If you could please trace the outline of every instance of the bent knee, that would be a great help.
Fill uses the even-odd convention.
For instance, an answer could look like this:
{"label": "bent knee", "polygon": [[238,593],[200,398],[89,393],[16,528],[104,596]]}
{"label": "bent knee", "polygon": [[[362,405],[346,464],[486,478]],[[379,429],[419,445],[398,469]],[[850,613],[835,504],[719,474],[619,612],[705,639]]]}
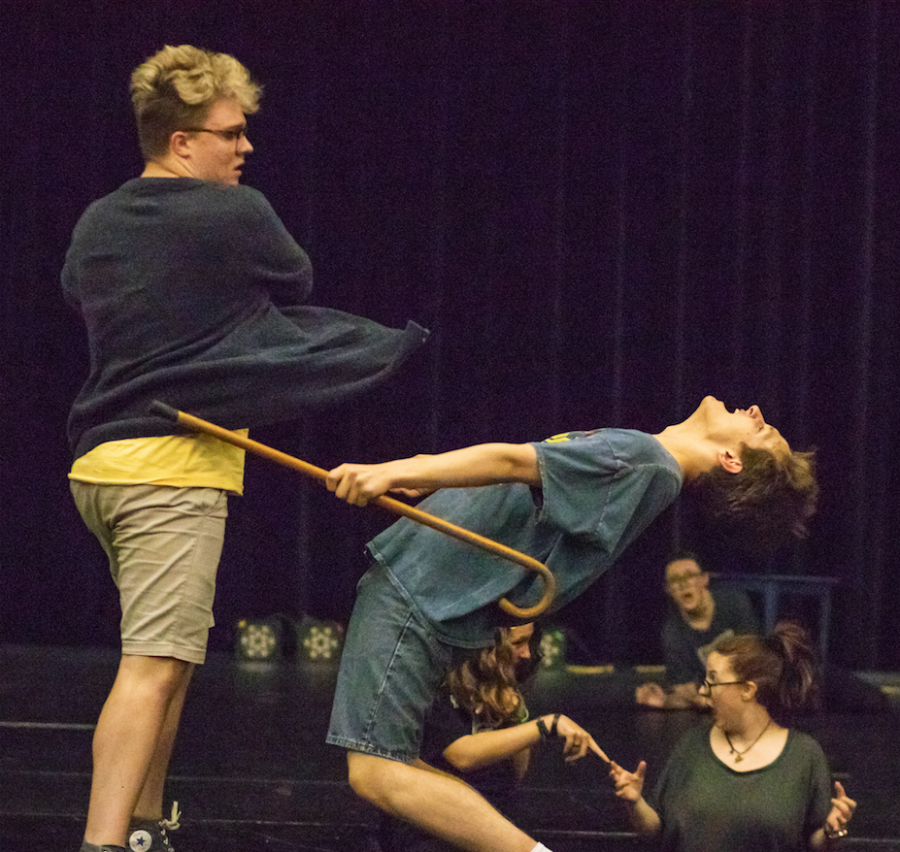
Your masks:
{"label": "bent knee", "polygon": [[374,786],[374,779],[377,774],[376,769],[371,763],[371,756],[360,752],[349,751],[347,755],[348,769],[348,781],[351,788],[357,795],[367,798],[366,792],[369,788]]}
{"label": "bent knee", "polygon": [[387,793],[396,782],[396,774],[402,771],[405,765],[389,759],[361,752],[348,751],[348,781],[351,788],[356,794],[377,806],[384,807]]}

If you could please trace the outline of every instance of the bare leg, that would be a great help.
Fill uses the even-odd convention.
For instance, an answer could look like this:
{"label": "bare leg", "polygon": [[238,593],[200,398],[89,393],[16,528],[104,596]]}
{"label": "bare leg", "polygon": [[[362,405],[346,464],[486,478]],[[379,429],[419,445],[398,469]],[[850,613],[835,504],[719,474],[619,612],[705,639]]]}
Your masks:
{"label": "bare leg", "polygon": [[[162,772],[167,765],[187,685],[193,667],[191,663],[169,658],[133,656],[123,656],[115,682],[100,716],[93,740],[94,767],[85,839],[88,843],[124,845],[130,820],[151,774],[159,771],[158,761],[163,761]],[[151,794],[151,787],[159,789],[159,804],[151,806],[161,812],[162,785],[154,778],[147,790],[147,799]],[[170,731],[169,708],[175,709],[174,726]]]}
{"label": "bare leg", "polygon": [[151,761],[146,779],[133,813],[137,818],[160,820],[163,814],[162,810],[164,789],[169,763],[173,750],[188,687],[195,667],[191,663],[186,670],[181,682],[172,698],[157,742],[157,746]]}
{"label": "bare leg", "polygon": [[351,750],[348,754],[349,779],[352,788],[359,795],[391,815],[405,820],[469,852],[531,852],[537,843],[506,819],[472,788],[454,777],[419,765],[410,765]]}

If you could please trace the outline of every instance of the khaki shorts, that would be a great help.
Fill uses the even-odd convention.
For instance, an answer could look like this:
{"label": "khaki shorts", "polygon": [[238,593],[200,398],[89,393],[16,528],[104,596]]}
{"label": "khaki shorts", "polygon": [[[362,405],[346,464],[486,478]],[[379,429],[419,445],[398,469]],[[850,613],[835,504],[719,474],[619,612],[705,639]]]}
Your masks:
{"label": "khaki shorts", "polygon": [[226,492],[214,488],[95,484],[72,480],[70,486],[77,507],[88,528],[97,537],[109,557],[110,571],[120,593],[122,653],[129,655],[170,657],[198,664],[205,660],[209,628],[215,623],[212,614],[217,569],[222,549],[227,508]]}

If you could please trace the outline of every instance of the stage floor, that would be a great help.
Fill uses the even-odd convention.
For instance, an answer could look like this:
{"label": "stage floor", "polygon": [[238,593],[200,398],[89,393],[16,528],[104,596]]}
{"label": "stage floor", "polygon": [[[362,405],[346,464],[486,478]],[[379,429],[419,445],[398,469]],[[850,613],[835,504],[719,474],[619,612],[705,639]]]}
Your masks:
{"label": "stage floor", "polygon": [[[215,654],[197,673],[185,711],[170,778],[170,795],[182,808],[181,829],[172,835],[177,852],[339,852],[378,852],[375,812],[355,797],[346,785],[344,753],[323,743],[337,667],[331,663],[240,663],[225,654]],[[118,654],[105,650],[0,645],[0,852],[76,851],[79,847],[89,793],[93,726],[115,674]],[[900,850],[900,710],[879,687],[886,679],[833,674],[826,680],[825,709],[805,716],[800,725],[821,742],[835,775],[860,804],[851,835],[840,847],[846,850]],[[565,712],[589,730],[609,755],[627,767],[647,759],[651,784],[677,737],[699,719],[691,712],[638,711],[629,701],[638,672],[573,669],[541,670],[529,694],[531,713]],[[511,817],[556,852],[580,852],[643,848],[631,835],[602,763],[588,758],[569,768],[549,742],[539,749]]]}

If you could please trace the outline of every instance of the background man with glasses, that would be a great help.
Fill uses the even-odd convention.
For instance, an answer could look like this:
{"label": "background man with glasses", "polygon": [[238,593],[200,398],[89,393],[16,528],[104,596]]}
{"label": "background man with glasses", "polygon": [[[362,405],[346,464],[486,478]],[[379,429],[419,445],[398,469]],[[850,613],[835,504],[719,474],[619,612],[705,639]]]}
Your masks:
{"label": "background man with glasses", "polygon": [[174,424],[148,413],[154,398],[236,430],[286,420],[348,399],[388,378],[428,334],[414,323],[399,331],[341,312],[304,305],[312,289],[312,264],[260,192],[239,185],[245,158],[253,149],[246,132],[246,115],[256,113],[261,90],[236,58],[186,45],[163,49],[132,72],[131,93],[145,167],[141,175],[90,206],[75,228],[61,278],[65,297],[85,318],[91,373],[72,406],[68,434],[76,457],[70,474],[72,492],[83,519],[105,548],[120,596],[122,657],[117,677],[100,717],[93,741],[94,770],[83,852],[132,849],[172,850],[165,831],[177,826],[177,815],[162,821],[163,786],[188,684],[195,665],[204,663],[229,495],[242,493],[244,453],[216,440],[176,434]]}
{"label": "background man with glasses", "polygon": [[665,668],[665,686],[652,682],[637,686],[636,700],[639,704],[662,709],[705,708],[706,702],[697,689],[705,677],[707,656],[725,639],[735,635],[759,632],[759,623],[747,594],[736,590],[716,589],[714,595],[709,586],[709,576],[692,552],[674,554],[665,567],[665,589],[675,606],[671,609],[661,631]]}

